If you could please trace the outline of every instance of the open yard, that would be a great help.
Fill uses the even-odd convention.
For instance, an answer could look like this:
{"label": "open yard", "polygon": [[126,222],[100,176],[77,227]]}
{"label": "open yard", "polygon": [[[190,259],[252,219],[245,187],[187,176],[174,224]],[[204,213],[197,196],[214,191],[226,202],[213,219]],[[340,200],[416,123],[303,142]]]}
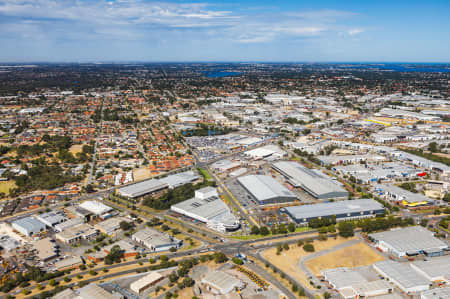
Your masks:
{"label": "open yard", "polygon": [[352,268],[362,266],[367,266],[379,261],[384,260],[384,257],[379,254],[363,242],[358,243],[349,246],[307,261],[306,260],[305,265],[316,275],[320,275],[320,271],[330,269],[341,267],[345,267]]}
{"label": "open yard", "polygon": [[0,181],[0,193],[3,193],[7,195],[9,194],[9,190],[16,187],[16,185],[14,181],[12,180],[8,180],[10,181]]}
{"label": "open yard", "polygon": [[135,182],[140,181],[151,178],[152,176],[150,169],[147,168],[149,167],[144,167],[142,168],[141,168],[133,170],[133,177]]}
{"label": "open yard", "polygon": [[[279,267],[281,269],[287,274],[299,281],[305,286],[313,290],[314,288],[309,284],[309,280],[307,276],[300,268],[298,264],[300,259],[301,258],[310,254],[313,254],[303,250],[303,248],[293,244],[291,244],[289,251],[283,250],[280,255],[276,255],[277,249],[276,247],[265,250],[262,254],[263,257]],[[325,241],[320,241],[316,240],[312,243],[314,246],[316,252],[332,248],[336,246],[344,243],[354,239],[355,238],[351,238],[345,239],[346,238],[337,237],[336,239],[330,238]]]}
{"label": "open yard", "polygon": [[76,145],[72,145],[69,150],[73,155],[77,155],[75,154],[82,152],[83,145],[81,144],[74,144]]}

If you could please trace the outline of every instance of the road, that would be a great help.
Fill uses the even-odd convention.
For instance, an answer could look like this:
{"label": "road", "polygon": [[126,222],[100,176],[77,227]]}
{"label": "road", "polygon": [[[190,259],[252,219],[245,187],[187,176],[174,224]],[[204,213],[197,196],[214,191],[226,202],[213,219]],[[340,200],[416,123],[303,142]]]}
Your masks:
{"label": "road", "polygon": [[101,116],[99,124],[99,128],[97,132],[94,148],[92,156],[92,160],[91,163],[88,177],[85,185],[88,185],[92,183],[94,172],[93,174],[95,165],[99,138],[101,135],[103,127],[103,113],[104,101],[102,98],[101,109]]}

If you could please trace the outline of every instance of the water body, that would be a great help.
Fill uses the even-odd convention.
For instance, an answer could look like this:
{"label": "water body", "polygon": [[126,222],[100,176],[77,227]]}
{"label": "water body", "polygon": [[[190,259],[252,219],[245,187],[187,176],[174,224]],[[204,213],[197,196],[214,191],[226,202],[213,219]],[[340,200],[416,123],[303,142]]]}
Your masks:
{"label": "water body", "polygon": [[340,66],[340,67],[352,69],[375,69],[388,71],[403,72],[446,72],[444,73],[450,72],[450,64],[357,64],[353,65]]}
{"label": "water body", "polygon": [[202,74],[209,78],[218,78],[236,76],[242,74],[241,72],[227,71],[219,70],[217,70],[213,71],[203,71]]}

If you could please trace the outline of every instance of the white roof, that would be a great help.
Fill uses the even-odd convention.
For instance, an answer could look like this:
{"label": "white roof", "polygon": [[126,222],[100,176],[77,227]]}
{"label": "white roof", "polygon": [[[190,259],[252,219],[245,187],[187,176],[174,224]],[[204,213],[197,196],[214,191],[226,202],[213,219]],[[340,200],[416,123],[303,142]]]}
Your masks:
{"label": "white roof", "polygon": [[144,288],[150,284],[151,284],[161,279],[163,276],[159,273],[155,271],[154,271],[138,280],[132,283],[131,282],[130,289],[137,292],[143,288]]}
{"label": "white roof", "polygon": [[259,201],[263,202],[269,200],[280,198],[292,198],[292,200],[297,199],[296,195],[271,177],[263,175],[249,175],[242,177],[238,178],[238,181]]}
{"label": "white roof", "polygon": [[104,204],[97,201],[86,201],[79,205],[79,206],[84,209],[89,211],[97,215],[101,215],[112,210],[114,210],[110,207],[105,205]]}

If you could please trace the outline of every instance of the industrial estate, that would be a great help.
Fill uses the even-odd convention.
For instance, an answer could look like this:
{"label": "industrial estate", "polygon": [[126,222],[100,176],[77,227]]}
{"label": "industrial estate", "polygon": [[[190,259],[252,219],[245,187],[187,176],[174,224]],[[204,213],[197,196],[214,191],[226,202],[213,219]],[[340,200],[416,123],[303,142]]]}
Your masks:
{"label": "industrial estate", "polygon": [[450,213],[449,72],[437,71],[401,71],[401,66],[360,64],[187,64],[138,64],[10,65],[0,66],[0,152],[0,237],[1,257],[0,298],[53,298],[57,299],[126,298],[291,298],[450,299]]}

